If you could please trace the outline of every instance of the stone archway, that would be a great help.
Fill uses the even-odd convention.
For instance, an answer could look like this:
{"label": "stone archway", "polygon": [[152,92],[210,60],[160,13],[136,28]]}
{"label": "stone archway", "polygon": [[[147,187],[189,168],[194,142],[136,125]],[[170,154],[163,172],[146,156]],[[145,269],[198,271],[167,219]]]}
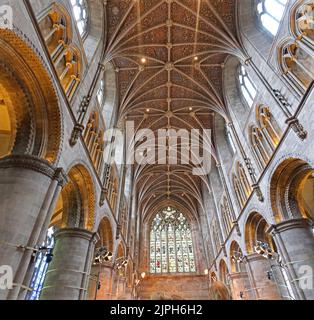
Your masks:
{"label": "stone archway", "polygon": [[288,158],[279,165],[272,176],[270,186],[270,197],[275,223],[269,230],[272,235],[285,263],[287,267],[289,278],[293,285],[292,288],[296,299],[307,299],[311,300],[314,298],[313,285],[313,277],[303,269],[306,266],[312,270],[314,269],[314,237],[313,232],[314,208],[314,185],[313,176],[314,170],[312,166],[304,160],[296,158]]}
{"label": "stone archway", "polygon": [[0,130],[6,132],[0,138],[6,144],[0,150],[0,157],[12,154],[27,154],[39,157],[53,163],[57,162],[61,150],[62,130],[62,119],[57,96],[49,75],[41,60],[28,44],[10,30],[0,29],[0,90],[1,98],[0,105],[1,109],[0,126]]}

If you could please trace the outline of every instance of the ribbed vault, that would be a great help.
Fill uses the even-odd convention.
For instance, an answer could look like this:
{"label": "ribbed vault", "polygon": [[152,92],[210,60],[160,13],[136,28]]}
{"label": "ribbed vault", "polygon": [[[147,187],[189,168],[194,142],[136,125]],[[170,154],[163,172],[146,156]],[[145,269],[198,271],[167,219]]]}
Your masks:
{"label": "ribbed vault", "polygon": [[[236,1],[221,0],[107,0],[107,40],[105,62],[112,62],[118,75],[119,105],[119,121],[134,120],[136,129],[149,128],[155,131],[159,129],[213,129],[214,114],[217,113],[227,119],[228,118],[222,94],[222,67],[228,55],[234,55],[241,59],[245,59],[236,36],[236,25],[235,21]],[[141,210],[144,216],[156,208],[160,202],[165,200],[182,204],[192,213],[197,215],[198,209],[202,204],[201,181],[207,182],[207,178],[192,175],[193,164],[179,165],[167,164],[161,165],[138,165],[135,172],[138,198]],[[215,157],[214,146],[210,146],[213,157]],[[168,151],[166,160],[170,160]]]}

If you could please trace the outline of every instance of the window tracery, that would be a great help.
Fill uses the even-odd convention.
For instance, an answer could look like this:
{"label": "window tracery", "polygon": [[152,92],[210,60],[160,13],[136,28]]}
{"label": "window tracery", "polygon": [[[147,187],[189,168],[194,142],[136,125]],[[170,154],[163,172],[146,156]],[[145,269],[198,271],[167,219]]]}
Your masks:
{"label": "window tracery", "polygon": [[196,272],[192,234],[191,228],[185,216],[176,209],[169,207],[160,211],[155,217],[151,225],[150,236],[150,272],[155,274],[168,273],[187,273]]}
{"label": "window tracery", "polygon": [[73,9],[74,15],[77,25],[79,32],[82,38],[85,34],[86,34],[88,26],[88,9],[87,4],[85,0],[71,0],[72,7]]}
{"label": "window tracery", "polygon": [[264,28],[274,36],[276,36],[277,33],[284,13],[285,7],[287,3],[287,0],[261,0],[260,2],[259,0],[257,7],[257,11],[259,18],[260,22]]}

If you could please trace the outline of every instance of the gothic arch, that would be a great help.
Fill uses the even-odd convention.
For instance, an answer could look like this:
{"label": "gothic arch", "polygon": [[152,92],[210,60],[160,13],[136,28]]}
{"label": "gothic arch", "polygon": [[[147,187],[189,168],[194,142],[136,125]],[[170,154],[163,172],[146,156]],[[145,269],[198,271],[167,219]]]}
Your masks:
{"label": "gothic arch", "polygon": [[60,44],[63,43],[68,45],[72,42],[73,36],[72,22],[71,17],[67,10],[62,4],[58,3],[54,3],[41,13],[41,15],[37,17],[37,19],[42,35],[46,43],[49,52],[53,57],[57,52],[59,46],[60,48]]}
{"label": "gothic arch", "polygon": [[0,157],[12,154],[29,154],[40,157],[52,163],[57,163],[61,149],[62,131],[62,120],[57,96],[49,75],[41,60],[27,43],[11,30],[1,29],[0,32],[0,91],[3,98],[0,102],[3,106],[0,121],[0,130],[4,129],[6,134],[1,137],[2,147],[0,150]]}
{"label": "gothic arch", "polygon": [[309,87],[314,78],[314,73],[312,72],[314,64],[314,60],[312,56],[304,44],[293,39],[290,37],[283,41],[279,44],[278,51],[278,58],[279,68],[284,76],[286,80],[300,95],[303,95],[308,87]]}

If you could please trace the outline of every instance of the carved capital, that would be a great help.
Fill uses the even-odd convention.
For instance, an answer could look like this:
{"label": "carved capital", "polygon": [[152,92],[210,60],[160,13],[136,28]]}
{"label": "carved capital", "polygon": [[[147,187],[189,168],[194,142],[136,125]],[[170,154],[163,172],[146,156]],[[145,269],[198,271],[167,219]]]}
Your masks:
{"label": "carved capital", "polygon": [[66,184],[68,182],[68,178],[66,173],[65,172],[62,168],[57,168],[55,172],[54,179],[54,180],[58,181],[58,185],[63,188]]}
{"label": "carved capital", "polygon": [[43,174],[52,179],[56,178],[55,177],[56,172],[56,168],[49,162],[45,160],[35,156],[29,155],[10,155],[0,160],[0,169],[9,168],[23,168],[35,171]]}

